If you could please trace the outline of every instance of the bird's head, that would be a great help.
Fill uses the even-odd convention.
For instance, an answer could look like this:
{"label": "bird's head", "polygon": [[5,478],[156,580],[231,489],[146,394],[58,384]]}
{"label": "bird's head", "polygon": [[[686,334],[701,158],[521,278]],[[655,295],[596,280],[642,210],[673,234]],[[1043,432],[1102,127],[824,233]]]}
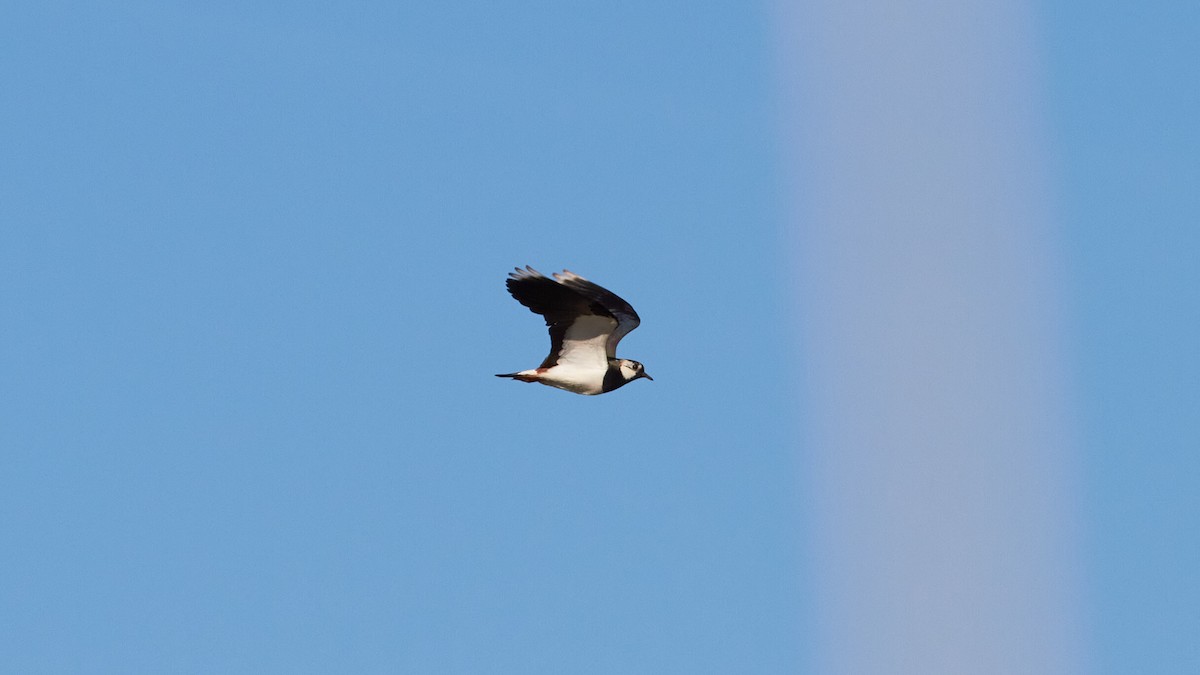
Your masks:
{"label": "bird's head", "polygon": [[643,365],[639,362],[627,359],[620,359],[620,371],[624,379],[628,382],[642,378],[653,380],[645,371]]}

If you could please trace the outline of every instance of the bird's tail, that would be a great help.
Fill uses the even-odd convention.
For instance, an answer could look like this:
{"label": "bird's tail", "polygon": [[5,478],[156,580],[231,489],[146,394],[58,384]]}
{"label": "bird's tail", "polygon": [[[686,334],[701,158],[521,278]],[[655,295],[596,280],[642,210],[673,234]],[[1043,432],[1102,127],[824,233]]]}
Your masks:
{"label": "bird's tail", "polygon": [[537,373],[533,371],[522,371],[518,372],[505,374],[498,374],[495,376],[515,379],[524,382],[535,382],[539,381]]}

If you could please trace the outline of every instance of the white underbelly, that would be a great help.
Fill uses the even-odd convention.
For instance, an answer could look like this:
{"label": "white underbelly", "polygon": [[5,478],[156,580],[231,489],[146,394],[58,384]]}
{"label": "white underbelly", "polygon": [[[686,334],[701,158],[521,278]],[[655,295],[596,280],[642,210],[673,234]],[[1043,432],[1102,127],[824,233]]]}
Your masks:
{"label": "white underbelly", "polygon": [[594,395],[603,393],[603,385],[606,369],[572,367],[564,364],[559,364],[539,374],[538,381],[544,384],[576,393],[587,395]]}

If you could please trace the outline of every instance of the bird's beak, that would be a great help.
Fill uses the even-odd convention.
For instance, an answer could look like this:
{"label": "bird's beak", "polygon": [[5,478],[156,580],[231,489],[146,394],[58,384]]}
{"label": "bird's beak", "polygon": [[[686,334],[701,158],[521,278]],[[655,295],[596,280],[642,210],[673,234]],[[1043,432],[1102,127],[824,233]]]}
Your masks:
{"label": "bird's beak", "polygon": [[653,378],[649,375],[647,373],[643,372],[640,377],[653,381]]}

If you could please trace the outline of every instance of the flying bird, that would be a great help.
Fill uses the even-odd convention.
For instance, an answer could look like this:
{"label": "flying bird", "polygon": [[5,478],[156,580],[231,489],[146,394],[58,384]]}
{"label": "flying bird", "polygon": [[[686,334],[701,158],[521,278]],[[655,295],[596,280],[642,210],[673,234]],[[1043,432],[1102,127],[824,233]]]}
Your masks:
{"label": "flying bird", "polygon": [[641,319],[627,302],[608,290],[567,270],[547,277],[528,266],[511,273],[506,283],[509,292],[518,302],[544,317],[550,333],[551,351],[538,368],[496,375],[526,382],[535,382],[583,395],[596,395],[612,391],[639,378],[653,380],[638,361],[616,358],[616,349],[620,340],[639,325]]}

